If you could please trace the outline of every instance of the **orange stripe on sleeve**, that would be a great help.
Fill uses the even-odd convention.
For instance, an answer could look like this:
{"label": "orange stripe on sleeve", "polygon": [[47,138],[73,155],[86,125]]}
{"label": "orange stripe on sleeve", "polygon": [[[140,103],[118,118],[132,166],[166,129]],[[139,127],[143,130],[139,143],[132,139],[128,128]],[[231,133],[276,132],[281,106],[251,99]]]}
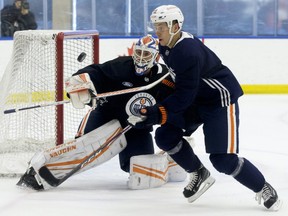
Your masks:
{"label": "orange stripe on sleeve", "polygon": [[175,89],[175,84],[167,79],[165,79],[162,81],[162,85],[163,84],[173,89]]}

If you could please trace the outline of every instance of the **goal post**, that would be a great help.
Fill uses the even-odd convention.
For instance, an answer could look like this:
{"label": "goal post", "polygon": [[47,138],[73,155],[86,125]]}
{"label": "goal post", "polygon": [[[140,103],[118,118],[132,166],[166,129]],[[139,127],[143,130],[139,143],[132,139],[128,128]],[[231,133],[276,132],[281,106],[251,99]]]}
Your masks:
{"label": "goal post", "polygon": [[[62,91],[63,93],[64,85],[64,75],[65,77],[64,68],[64,39],[68,39],[83,38],[83,37],[87,38],[91,37],[91,47],[92,49],[91,54],[92,60],[91,58],[92,63],[99,63],[99,35],[97,31],[90,31],[82,32],[76,31],[74,32],[61,32],[57,34],[56,41],[56,62],[57,60],[56,69],[56,85],[55,87],[57,94],[55,95],[56,101],[63,101],[64,99],[64,94],[60,92]],[[64,142],[64,133],[63,124],[56,124],[56,133],[57,137],[56,140],[56,144],[60,144]],[[59,106],[56,106],[56,118],[61,122],[63,122],[64,114],[63,104]],[[76,55],[79,55],[84,52],[79,52],[81,51],[80,49]],[[71,61],[76,61],[76,58]],[[86,50],[84,48],[83,51],[85,51]]]}
{"label": "goal post", "polygon": [[[98,31],[67,31],[45,30],[29,30],[27,31],[18,31],[14,33],[13,50],[12,55],[4,74],[0,83],[0,176],[11,176],[21,174],[26,170],[28,162],[36,151],[46,148],[53,147],[66,141],[73,138],[77,131],[79,125],[88,108],[79,110],[74,108],[69,104],[39,108],[4,115],[4,110],[61,101],[67,99],[64,89],[64,85],[65,79],[69,77],[79,69],[93,63],[99,63],[99,35]],[[76,60],[81,53],[85,53],[86,58]]]}

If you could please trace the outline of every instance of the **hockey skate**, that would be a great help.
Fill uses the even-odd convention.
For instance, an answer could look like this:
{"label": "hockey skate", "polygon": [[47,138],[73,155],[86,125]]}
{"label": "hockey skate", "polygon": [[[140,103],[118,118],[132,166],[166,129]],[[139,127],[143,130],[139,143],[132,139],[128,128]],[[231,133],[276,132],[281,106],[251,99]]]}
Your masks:
{"label": "hockey skate", "polygon": [[202,165],[201,166],[197,171],[190,173],[190,180],[189,184],[185,187],[183,193],[186,198],[188,198],[188,202],[192,203],[193,202],[197,199],[207,190],[214,184],[215,180],[214,178],[210,176],[210,172]]}
{"label": "hockey skate", "polygon": [[281,206],[281,202],[278,198],[277,192],[276,191],[270,184],[266,182],[264,185],[264,186],[261,191],[257,193],[255,198],[258,203],[261,204],[261,200],[262,198],[264,202],[264,206],[268,209],[273,211],[277,211],[279,210]]}
{"label": "hockey skate", "polygon": [[39,180],[37,180],[37,175],[33,167],[31,167],[27,169],[27,170],[22,176],[16,185],[24,188],[28,188],[39,191],[40,190],[44,190],[44,188],[42,184],[41,184]]}

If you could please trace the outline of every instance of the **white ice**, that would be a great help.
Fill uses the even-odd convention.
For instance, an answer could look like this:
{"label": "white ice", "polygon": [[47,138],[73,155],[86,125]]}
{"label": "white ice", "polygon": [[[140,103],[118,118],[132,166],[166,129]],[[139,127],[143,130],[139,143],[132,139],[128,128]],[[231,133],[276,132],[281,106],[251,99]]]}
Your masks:
{"label": "white ice", "polygon": [[190,215],[199,216],[215,216],[219,215],[240,216],[260,216],[267,215],[288,216],[288,105],[288,95],[245,95],[240,100],[240,156],[245,157],[255,164],[264,175],[267,181],[276,188],[279,196],[283,203],[282,208],[277,212],[269,212],[254,200],[255,193],[241,185],[231,177],[219,173],[212,167],[204,150],[202,131],[201,127],[194,135],[196,145],[194,149],[205,165],[216,179],[216,183],[201,197],[193,203],[188,203],[181,193],[187,182],[188,178],[185,182],[169,183],[159,188],[144,190],[127,190],[127,183],[128,175],[120,170],[117,157],[100,166],[71,178],[55,189],[42,192],[33,192],[19,189],[15,185],[18,179],[0,179],[0,216],[75,216],[83,215],[104,216],[154,216],[159,215],[170,216],[186,216]]}

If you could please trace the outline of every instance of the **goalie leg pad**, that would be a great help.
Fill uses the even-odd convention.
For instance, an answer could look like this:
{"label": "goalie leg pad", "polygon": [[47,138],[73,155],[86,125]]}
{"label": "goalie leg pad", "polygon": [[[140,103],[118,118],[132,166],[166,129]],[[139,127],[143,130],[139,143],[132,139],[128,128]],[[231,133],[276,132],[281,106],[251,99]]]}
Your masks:
{"label": "goalie leg pad", "polygon": [[42,190],[51,188],[51,186],[44,180],[40,177],[38,170],[44,165],[45,165],[46,160],[43,151],[39,152],[36,152],[28,164],[28,167],[26,171],[21,177],[19,181],[18,181],[16,185],[25,188],[29,188],[35,190]]}
{"label": "goalie leg pad", "polygon": [[[84,135],[77,139],[37,153],[34,155],[29,164],[29,170],[32,166],[35,171],[36,179],[40,179],[40,181],[43,185],[45,190],[51,188],[39,174],[39,169],[44,166],[47,166],[53,175],[57,178],[62,178],[65,174],[69,172],[74,168],[80,163],[85,160],[87,156],[96,150],[122,129],[120,124],[118,120],[113,120]],[[126,139],[124,135],[122,135],[111,144],[103,149],[78,172],[79,173],[97,166],[109,160],[119,153],[125,148],[127,144]]]}
{"label": "goalie leg pad", "polygon": [[[81,162],[89,155],[100,147],[114,135],[122,129],[120,124],[118,120],[113,120],[73,141],[54,148],[50,149],[45,152],[46,156],[46,165],[51,171],[55,173],[55,177],[60,178],[62,177],[62,174],[66,174],[65,170],[69,171],[74,168]],[[109,160],[119,153],[125,148],[127,144],[126,139],[124,135],[122,135],[109,146],[100,151],[98,155],[93,158],[90,162],[77,173],[79,173],[99,165]]]}
{"label": "goalie leg pad", "polygon": [[131,157],[130,162],[130,174],[128,184],[128,188],[133,189],[145,189],[158,187],[163,185],[167,182],[168,178],[168,161],[166,155],[162,155],[152,154],[150,155],[145,155],[135,156]]}
{"label": "goalie leg pad", "polygon": [[172,159],[167,152],[161,151],[156,154],[161,155],[165,155],[168,161],[168,182],[181,182],[185,180],[187,176],[187,172]]}
{"label": "goalie leg pad", "polygon": [[17,183],[16,185],[21,187],[28,188],[35,190],[43,190],[44,188],[42,183],[40,179],[39,180],[39,175],[37,175],[33,167],[29,167],[31,168],[28,168],[24,175],[22,175],[20,179]]}
{"label": "goalie leg pad", "polygon": [[181,182],[185,180],[187,176],[187,172],[181,167],[167,154],[168,164],[168,182]]}

